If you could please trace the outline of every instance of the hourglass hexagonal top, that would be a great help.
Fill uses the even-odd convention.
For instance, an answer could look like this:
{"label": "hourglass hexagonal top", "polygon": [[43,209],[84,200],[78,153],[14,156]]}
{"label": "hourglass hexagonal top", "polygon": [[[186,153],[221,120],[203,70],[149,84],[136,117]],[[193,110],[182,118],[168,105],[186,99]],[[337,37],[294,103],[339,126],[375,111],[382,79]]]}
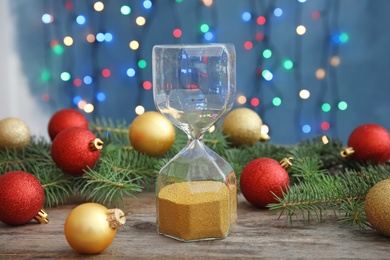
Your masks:
{"label": "hourglass hexagonal top", "polygon": [[200,138],[206,130],[210,127],[226,112],[232,108],[236,86],[235,63],[236,63],[235,50],[233,44],[194,44],[190,45],[156,45],[153,49],[153,90],[155,104],[157,109],[177,126],[187,133],[187,135],[193,139]]}

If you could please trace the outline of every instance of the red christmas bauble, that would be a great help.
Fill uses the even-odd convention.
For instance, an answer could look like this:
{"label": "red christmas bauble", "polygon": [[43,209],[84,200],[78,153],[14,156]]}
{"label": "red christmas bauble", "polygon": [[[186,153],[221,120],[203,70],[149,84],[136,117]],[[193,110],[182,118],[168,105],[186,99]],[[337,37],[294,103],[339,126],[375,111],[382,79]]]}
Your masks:
{"label": "red christmas bauble", "polygon": [[10,171],[0,176],[0,221],[10,225],[21,225],[30,221],[39,213],[43,206],[45,198],[44,190],[39,180],[33,175],[27,172],[21,171]]}
{"label": "red christmas bauble", "polygon": [[364,124],[354,129],[350,135],[348,141],[348,146],[353,148],[354,152],[352,155],[352,159],[362,162],[371,161],[375,163],[386,163],[390,158],[390,134],[387,129],[379,125],[375,124]]}
{"label": "red christmas bauble", "polygon": [[253,160],[246,165],[243,170],[240,177],[240,188],[245,199],[253,205],[259,207],[264,207],[271,203],[275,203],[277,202],[272,192],[278,197],[282,197],[282,190],[285,191],[290,182],[289,176],[286,170],[282,167],[278,161],[270,158],[260,158]]}
{"label": "red christmas bauble", "polygon": [[84,172],[84,170],[92,169],[100,158],[100,151],[103,146],[103,142],[99,139],[90,131],[86,129],[77,127],[70,127],[60,132],[52,142],[51,152],[52,158],[56,165],[65,173],[75,176],[81,176]]}
{"label": "red christmas bauble", "polygon": [[55,136],[61,131],[67,128],[72,127],[79,127],[87,129],[89,129],[89,126],[87,118],[80,112],[74,109],[64,109],[56,112],[51,118],[48,125],[48,132],[51,139],[52,140],[54,140]]}

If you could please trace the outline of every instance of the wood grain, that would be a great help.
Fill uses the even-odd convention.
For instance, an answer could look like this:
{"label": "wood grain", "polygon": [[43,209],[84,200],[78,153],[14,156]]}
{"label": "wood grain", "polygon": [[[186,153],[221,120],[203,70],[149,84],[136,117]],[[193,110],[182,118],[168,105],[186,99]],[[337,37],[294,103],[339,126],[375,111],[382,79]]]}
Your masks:
{"label": "wood grain", "polygon": [[261,210],[253,207],[239,196],[238,209],[238,219],[236,228],[228,238],[220,240],[184,243],[157,234],[155,218],[155,193],[141,193],[135,198],[125,198],[125,210],[129,209],[134,213],[128,216],[125,226],[118,230],[117,236],[111,246],[103,252],[97,255],[89,256],[81,255],[72,250],[65,239],[63,231],[64,223],[68,214],[80,201],[54,208],[46,209],[50,220],[49,224],[38,224],[34,221],[22,226],[13,227],[0,223],[0,259],[27,259],[60,258],[76,259],[87,257],[91,259],[105,258],[112,259],[211,259],[235,259],[274,258],[302,259],[309,258],[330,258],[381,259],[390,258],[390,238],[384,237],[373,231],[361,232],[352,228],[341,228],[334,217],[322,223],[309,223],[292,226],[286,223],[284,218],[280,219],[268,210]]}

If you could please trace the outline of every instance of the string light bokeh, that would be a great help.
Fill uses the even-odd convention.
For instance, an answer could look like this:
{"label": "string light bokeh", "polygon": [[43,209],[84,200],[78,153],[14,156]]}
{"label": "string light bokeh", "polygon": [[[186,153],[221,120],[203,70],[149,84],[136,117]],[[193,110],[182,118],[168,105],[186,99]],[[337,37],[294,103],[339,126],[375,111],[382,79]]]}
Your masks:
{"label": "string light bokeh", "polygon": [[64,107],[75,107],[86,113],[89,118],[100,117],[131,120],[138,114],[155,109],[152,96],[151,51],[154,44],[230,42],[236,46],[237,58],[237,93],[235,107],[248,107],[258,112],[264,121],[263,132],[269,131],[272,141],[283,143],[294,143],[305,138],[324,134],[337,137],[345,137],[349,130],[339,124],[352,108],[350,104],[351,95],[347,95],[340,83],[342,75],[340,71],[345,61],[341,51],[353,44],[349,31],[340,24],[344,7],[340,1],[335,0],[325,1],[295,0],[241,1],[228,4],[226,0],[170,0],[163,3],[149,0],[131,1],[108,1],[42,0],[39,21],[36,27],[42,30],[43,53],[39,69],[34,69],[35,77],[32,84],[39,84],[40,101],[53,112]]}

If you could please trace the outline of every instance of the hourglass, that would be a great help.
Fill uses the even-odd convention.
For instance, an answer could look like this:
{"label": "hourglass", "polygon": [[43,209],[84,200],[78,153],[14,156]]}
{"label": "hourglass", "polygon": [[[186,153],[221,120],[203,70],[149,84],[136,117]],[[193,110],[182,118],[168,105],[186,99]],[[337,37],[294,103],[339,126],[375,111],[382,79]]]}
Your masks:
{"label": "hourglass", "polygon": [[236,76],[235,67],[236,61],[234,45],[230,44],[194,44],[192,45],[156,45],[153,49],[153,92],[156,108],[175,125],[187,134],[188,140],[186,147],[170,160],[159,172],[156,184],[157,209],[156,214],[158,233],[182,241],[192,241],[218,239],[227,237],[235,225],[237,217],[237,187],[235,174],[228,162],[205,145],[203,141],[203,134],[222,116],[232,108],[236,86]]}

